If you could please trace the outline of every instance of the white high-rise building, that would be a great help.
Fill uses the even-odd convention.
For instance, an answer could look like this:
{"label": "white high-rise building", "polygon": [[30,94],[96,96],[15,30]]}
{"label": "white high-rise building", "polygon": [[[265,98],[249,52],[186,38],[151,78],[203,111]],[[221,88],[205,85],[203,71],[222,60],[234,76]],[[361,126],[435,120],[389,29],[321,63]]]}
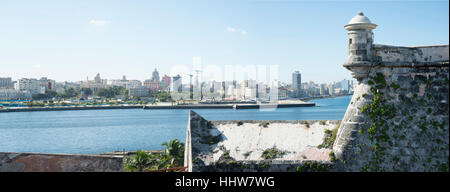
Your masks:
{"label": "white high-rise building", "polygon": [[182,92],[182,77],[179,75],[172,77],[171,88],[169,89],[173,92],[180,92],[178,93]]}
{"label": "white high-rise building", "polygon": [[23,79],[19,79],[17,83],[15,85],[15,89],[21,91],[28,91],[32,94],[46,93],[45,92],[45,88],[43,89],[41,89],[41,85],[39,80],[35,79],[21,78]]}
{"label": "white high-rise building", "polygon": [[299,71],[295,71],[292,76],[292,87],[294,94],[296,97],[300,97],[302,92],[301,75]]}

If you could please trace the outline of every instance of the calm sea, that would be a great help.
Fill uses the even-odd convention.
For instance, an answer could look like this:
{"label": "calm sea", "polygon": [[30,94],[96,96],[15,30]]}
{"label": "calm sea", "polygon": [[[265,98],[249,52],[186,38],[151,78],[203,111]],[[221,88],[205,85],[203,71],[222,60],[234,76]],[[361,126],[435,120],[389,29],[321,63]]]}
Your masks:
{"label": "calm sea", "polygon": [[[34,112],[0,113],[0,152],[31,152],[92,154],[125,150],[129,151],[142,149],[147,150],[162,149],[161,143],[177,138],[184,142],[188,118],[188,110],[154,110],[132,109],[116,109],[114,110],[91,110],[69,111],[52,111]],[[262,111],[258,109],[242,109],[238,110],[226,109],[200,109],[194,110],[208,120],[337,120],[342,119],[352,96],[344,96],[344,97],[310,100],[316,103],[316,107],[281,108],[271,111]]]}

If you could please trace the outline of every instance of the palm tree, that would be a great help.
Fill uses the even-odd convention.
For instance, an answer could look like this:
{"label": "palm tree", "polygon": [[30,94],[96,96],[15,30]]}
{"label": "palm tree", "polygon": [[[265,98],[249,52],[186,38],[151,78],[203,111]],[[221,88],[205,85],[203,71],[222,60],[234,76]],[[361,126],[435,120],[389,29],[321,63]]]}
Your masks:
{"label": "palm tree", "polygon": [[128,169],[132,170],[132,171],[136,170],[140,172],[149,167],[152,165],[154,160],[153,161],[152,155],[144,151],[137,151],[135,155],[128,161],[126,165]]}
{"label": "palm tree", "polygon": [[171,140],[169,143],[165,142],[161,145],[166,147],[165,152],[168,162],[169,160],[169,165],[167,166],[171,167],[182,166],[184,161],[184,152],[185,148],[184,143],[181,142],[177,139],[173,139],[175,140]]}

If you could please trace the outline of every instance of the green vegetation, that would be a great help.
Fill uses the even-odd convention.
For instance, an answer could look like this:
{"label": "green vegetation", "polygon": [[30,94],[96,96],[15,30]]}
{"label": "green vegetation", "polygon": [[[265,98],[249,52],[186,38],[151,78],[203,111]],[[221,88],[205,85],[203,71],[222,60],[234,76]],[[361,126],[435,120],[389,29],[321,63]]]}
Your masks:
{"label": "green vegetation", "polygon": [[137,151],[135,155],[128,159],[126,159],[126,164],[125,162],[124,168],[130,171],[136,171],[141,172],[148,169],[158,161],[157,155],[149,153],[142,151]]}
{"label": "green vegetation", "polygon": [[391,83],[391,87],[395,89],[393,90],[398,90],[396,89],[400,88],[400,85],[393,83]]}
{"label": "green vegetation", "polygon": [[260,123],[259,126],[261,126],[265,128],[267,128],[270,123],[266,121],[267,122]]}
{"label": "green vegetation", "polygon": [[[385,79],[383,73],[376,73],[376,75],[368,78],[374,82],[370,89],[372,95],[374,95],[371,102],[363,106],[361,112],[365,113],[369,116],[370,120],[367,131],[368,136],[371,143],[368,147],[368,150],[372,152],[371,157],[368,163],[360,171],[382,171],[382,168],[378,165],[386,160],[384,159],[385,153],[385,145],[389,140],[390,138],[388,134],[389,127],[388,120],[392,119],[396,116],[397,110],[394,106],[385,101],[385,96],[383,90],[387,87]],[[397,90],[400,86],[394,83],[391,83],[391,87]],[[364,135],[364,130],[361,129],[358,131],[360,135]],[[361,153],[362,149],[363,148],[359,148],[357,154]],[[412,116],[408,116],[410,121],[413,119]],[[400,138],[404,138],[403,134]],[[331,160],[331,153],[330,158]]]}
{"label": "green vegetation", "polygon": [[336,162],[337,160],[337,159],[333,151],[332,150],[329,154],[330,161],[332,162]]}
{"label": "green vegetation", "polygon": [[211,145],[216,144],[221,141],[222,141],[222,134],[220,134],[216,136],[207,135],[205,136],[201,136],[200,139],[200,143],[204,144],[208,144]]}
{"label": "green vegetation", "polygon": [[158,101],[165,102],[172,101],[172,99],[170,93],[166,92],[153,92],[152,94]]}
{"label": "green vegetation", "polygon": [[302,165],[297,166],[296,171],[297,172],[325,172],[329,171],[330,168],[332,168],[332,165],[322,164],[315,161],[306,161],[302,163]]}
{"label": "green vegetation", "polygon": [[261,166],[262,169],[268,169],[270,167],[270,163],[268,162],[264,162]]}
{"label": "green vegetation", "polygon": [[63,94],[58,94],[58,97],[61,98],[73,98],[78,96],[79,91],[74,89],[75,88],[68,88],[70,89],[66,89]]}
{"label": "green vegetation", "polygon": [[185,148],[184,143],[180,142],[177,138],[169,142],[165,142],[161,145],[165,146],[165,152],[160,154],[158,153],[150,153],[143,151],[137,151],[135,155],[125,158],[124,171],[130,171],[134,172],[136,171],[140,172],[145,171],[163,169],[183,166],[184,160],[184,152]]}
{"label": "green vegetation", "polygon": [[305,120],[302,122],[308,129],[310,127],[309,123],[307,123],[309,122]]}
{"label": "green vegetation", "polygon": [[245,153],[242,155],[246,158],[248,158],[248,157],[252,152],[253,151],[249,151]]}
{"label": "green vegetation", "polygon": [[334,143],[335,139],[336,139],[337,133],[341,123],[341,121],[340,120],[336,127],[332,130],[331,131],[327,129],[325,131],[326,137],[325,135],[324,142],[322,144],[318,145],[318,148],[331,148]]}
{"label": "green vegetation", "polygon": [[103,88],[102,88],[96,91],[95,94],[96,95],[100,97],[110,98],[114,98],[118,95],[127,95],[128,93],[125,87],[117,86],[111,86],[113,87]]}
{"label": "green vegetation", "polygon": [[57,93],[54,91],[46,91],[45,94],[33,94],[32,97],[33,100],[42,100],[51,99],[57,97]]}

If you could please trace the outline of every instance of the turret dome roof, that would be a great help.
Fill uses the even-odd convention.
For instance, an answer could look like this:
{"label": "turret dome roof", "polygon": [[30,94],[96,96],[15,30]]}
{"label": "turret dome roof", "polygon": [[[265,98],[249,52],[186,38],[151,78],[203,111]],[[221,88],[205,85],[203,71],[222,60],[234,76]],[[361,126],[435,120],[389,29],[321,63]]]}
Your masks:
{"label": "turret dome roof", "polygon": [[366,23],[371,23],[371,22],[368,17],[364,16],[363,12],[358,12],[357,15],[352,18],[348,24]]}
{"label": "turret dome roof", "polygon": [[345,27],[347,30],[362,29],[374,29],[377,25],[371,22],[368,17],[364,16],[365,15],[361,12],[358,12],[356,16],[353,17]]}

